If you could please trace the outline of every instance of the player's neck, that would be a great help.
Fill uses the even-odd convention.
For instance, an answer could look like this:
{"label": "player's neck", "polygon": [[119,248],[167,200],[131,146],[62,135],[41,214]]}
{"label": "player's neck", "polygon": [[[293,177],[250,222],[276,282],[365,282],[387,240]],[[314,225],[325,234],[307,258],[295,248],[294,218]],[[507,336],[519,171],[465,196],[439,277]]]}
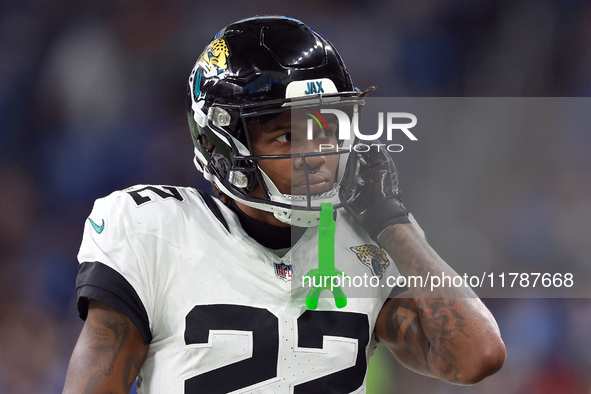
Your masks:
{"label": "player's neck", "polygon": [[255,219],[275,226],[282,227],[290,227],[290,225],[284,223],[279,220],[270,212],[260,210],[246,205],[239,202],[240,201],[234,201],[240,210],[250,217]]}

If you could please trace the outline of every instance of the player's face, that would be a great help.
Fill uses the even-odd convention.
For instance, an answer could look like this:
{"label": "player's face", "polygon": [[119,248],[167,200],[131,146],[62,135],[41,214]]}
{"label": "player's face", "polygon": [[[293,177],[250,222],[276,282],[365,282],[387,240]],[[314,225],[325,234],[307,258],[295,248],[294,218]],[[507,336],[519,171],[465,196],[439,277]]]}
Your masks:
{"label": "player's face", "polygon": [[[249,124],[249,132],[253,149],[255,155],[268,155],[291,154],[318,152],[320,144],[330,144],[337,147],[337,123],[327,119],[328,129],[314,125],[313,133],[314,139],[308,140],[307,136],[307,120],[309,116],[286,111],[280,115],[262,124]],[[271,179],[282,194],[302,195],[307,193],[303,161],[300,157],[299,158],[281,159],[259,160],[259,166]],[[306,162],[311,194],[320,194],[331,190],[335,184],[338,161],[338,155],[332,154],[323,156],[307,157]],[[253,194],[258,194],[262,195],[261,190],[255,190]]]}

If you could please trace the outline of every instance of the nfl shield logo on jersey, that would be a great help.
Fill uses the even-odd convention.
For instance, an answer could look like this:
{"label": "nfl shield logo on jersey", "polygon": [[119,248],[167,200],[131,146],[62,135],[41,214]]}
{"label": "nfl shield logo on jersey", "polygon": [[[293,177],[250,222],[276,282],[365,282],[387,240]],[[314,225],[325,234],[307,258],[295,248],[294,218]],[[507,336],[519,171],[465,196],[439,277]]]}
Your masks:
{"label": "nfl shield logo on jersey", "polygon": [[287,265],[283,263],[274,263],[275,269],[275,273],[277,277],[284,280],[285,281],[291,281],[292,279],[292,267],[291,265]]}

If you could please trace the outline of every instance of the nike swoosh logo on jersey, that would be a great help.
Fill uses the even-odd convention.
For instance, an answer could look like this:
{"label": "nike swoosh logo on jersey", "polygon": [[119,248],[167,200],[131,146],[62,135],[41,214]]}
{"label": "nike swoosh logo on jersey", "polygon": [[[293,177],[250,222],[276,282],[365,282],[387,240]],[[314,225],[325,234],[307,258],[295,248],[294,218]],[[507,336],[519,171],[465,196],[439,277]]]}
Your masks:
{"label": "nike swoosh logo on jersey", "polygon": [[94,230],[99,234],[101,234],[104,229],[104,219],[102,219],[102,223],[100,226],[95,223],[91,218],[88,218]]}

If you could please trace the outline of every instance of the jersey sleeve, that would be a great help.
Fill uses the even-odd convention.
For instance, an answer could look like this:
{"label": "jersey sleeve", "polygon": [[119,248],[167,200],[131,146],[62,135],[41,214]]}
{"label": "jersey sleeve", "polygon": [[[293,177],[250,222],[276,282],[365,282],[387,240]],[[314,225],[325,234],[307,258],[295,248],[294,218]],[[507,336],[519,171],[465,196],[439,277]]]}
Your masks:
{"label": "jersey sleeve", "polygon": [[127,316],[135,325],[141,334],[145,344],[149,344],[152,339],[149,316],[150,300],[148,287],[149,277],[145,264],[143,248],[131,229],[129,216],[126,211],[126,196],[118,191],[109,196],[96,201],[89,217],[85,223],[82,243],[78,254],[79,270],[76,281],[77,305],[80,317],[85,320],[87,316],[89,300],[93,299],[102,302]]}

